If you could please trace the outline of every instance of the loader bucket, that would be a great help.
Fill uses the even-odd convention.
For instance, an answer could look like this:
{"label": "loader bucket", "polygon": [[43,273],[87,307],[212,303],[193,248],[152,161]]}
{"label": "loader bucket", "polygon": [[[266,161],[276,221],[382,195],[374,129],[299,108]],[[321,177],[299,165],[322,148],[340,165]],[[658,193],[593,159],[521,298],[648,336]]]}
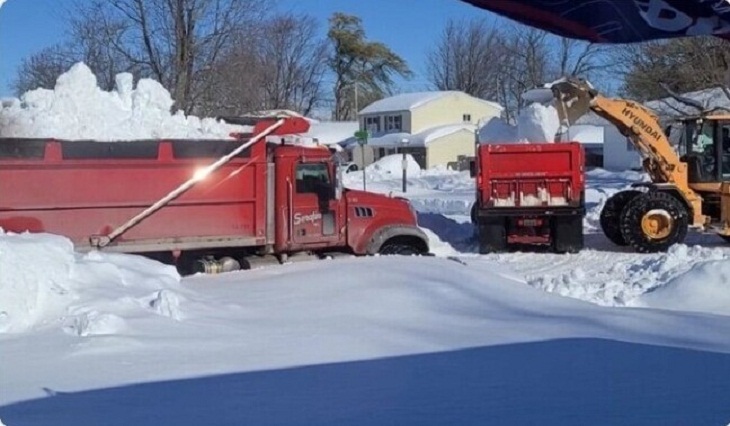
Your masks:
{"label": "loader bucket", "polygon": [[589,112],[591,100],[596,93],[590,84],[583,80],[571,79],[553,84],[551,87],[555,100],[555,104],[560,122],[560,126],[554,140],[557,142],[562,140],[562,135],[567,131],[569,126],[573,125],[578,119]]}

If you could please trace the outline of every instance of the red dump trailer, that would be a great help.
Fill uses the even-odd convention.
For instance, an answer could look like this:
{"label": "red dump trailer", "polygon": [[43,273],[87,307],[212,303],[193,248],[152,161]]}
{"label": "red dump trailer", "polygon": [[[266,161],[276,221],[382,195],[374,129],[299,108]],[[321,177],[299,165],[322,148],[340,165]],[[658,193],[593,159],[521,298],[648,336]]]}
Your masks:
{"label": "red dump trailer", "polygon": [[583,218],[585,214],[585,204],[584,149],[579,142],[563,143],[525,144],[477,144],[476,157],[472,167],[472,176],[476,178],[476,201],[472,209],[471,216],[479,240],[480,252],[485,253],[507,250],[510,245],[539,245],[548,246],[556,252],[576,252],[583,248]]}
{"label": "red dump trailer", "polygon": [[403,254],[428,252],[428,239],[417,225],[416,213],[407,200],[360,191],[343,189],[332,152],[325,147],[288,144],[286,134],[307,132],[307,121],[295,118],[278,121],[263,121],[256,126],[253,135],[236,140],[157,140],[112,142],[15,139],[0,139],[0,228],[14,232],[44,232],[63,235],[71,239],[79,251],[98,250],[144,254],[178,264],[183,272],[204,270],[208,272],[244,268],[264,260],[280,262],[297,253]]}

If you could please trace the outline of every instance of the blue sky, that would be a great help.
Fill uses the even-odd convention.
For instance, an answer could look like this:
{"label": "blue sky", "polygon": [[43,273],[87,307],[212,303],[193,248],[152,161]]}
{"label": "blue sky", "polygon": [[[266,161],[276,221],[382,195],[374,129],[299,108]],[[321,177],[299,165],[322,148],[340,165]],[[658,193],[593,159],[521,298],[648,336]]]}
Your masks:
{"label": "blue sky", "polygon": [[[327,19],[333,12],[340,11],[357,15],[362,18],[368,38],[386,43],[407,61],[416,74],[413,79],[403,84],[403,91],[423,90],[427,84],[425,72],[425,54],[438,37],[448,18],[458,18],[478,15],[490,20],[497,19],[495,15],[475,8],[458,0],[279,0],[278,6],[280,10],[310,13],[321,21],[322,31],[326,31]],[[65,7],[70,6],[72,0],[8,0],[0,10],[0,96],[12,95],[11,85],[17,69],[23,58],[58,41],[65,35]]]}

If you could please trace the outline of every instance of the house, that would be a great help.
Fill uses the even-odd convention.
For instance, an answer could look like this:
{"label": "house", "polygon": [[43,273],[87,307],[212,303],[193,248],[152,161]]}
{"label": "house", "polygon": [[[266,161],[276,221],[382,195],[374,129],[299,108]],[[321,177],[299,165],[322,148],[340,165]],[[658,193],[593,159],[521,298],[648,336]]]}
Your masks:
{"label": "house", "polygon": [[[583,126],[590,126],[599,129],[593,132],[601,132],[602,146],[602,167],[609,170],[619,171],[628,170],[641,170],[641,157],[631,141],[618,130],[613,124],[591,112],[577,120],[576,124],[571,127],[571,132],[577,132]],[[595,137],[586,135],[582,136],[580,142],[585,143],[592,138],[598,139],[597,133],[594,133]],[[587,154],[591,152],[587,144],[586,149]],[[595,145],[591,148],[595,151]],[[574,137],[572,133],[568,135]]]}
{"label": "house", "polygon": [[346,144],[352,159],[359,167],[365,166],[387,155],[404,152],[412,155],[423,169],[458,161],[458,156],[474,154],[475,134],[478,124],[501,114],[503,108],[499,104],[474,97],[459,91],[431,91],[400,94],[374,102],[360,111],[358,115],[360,129],[369,131],[368,145],[361,147],[356,143]]}

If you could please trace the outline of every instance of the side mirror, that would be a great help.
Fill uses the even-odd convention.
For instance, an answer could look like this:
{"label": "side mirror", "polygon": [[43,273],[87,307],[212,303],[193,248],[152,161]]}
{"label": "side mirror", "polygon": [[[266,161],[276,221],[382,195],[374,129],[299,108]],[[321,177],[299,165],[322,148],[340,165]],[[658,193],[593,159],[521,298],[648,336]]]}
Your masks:
{"label": "side mirror", "polygon": [[470,160],[469,163],[470,178],[471,176],[472,178],[476,176],[476,162],[475,160]]}

